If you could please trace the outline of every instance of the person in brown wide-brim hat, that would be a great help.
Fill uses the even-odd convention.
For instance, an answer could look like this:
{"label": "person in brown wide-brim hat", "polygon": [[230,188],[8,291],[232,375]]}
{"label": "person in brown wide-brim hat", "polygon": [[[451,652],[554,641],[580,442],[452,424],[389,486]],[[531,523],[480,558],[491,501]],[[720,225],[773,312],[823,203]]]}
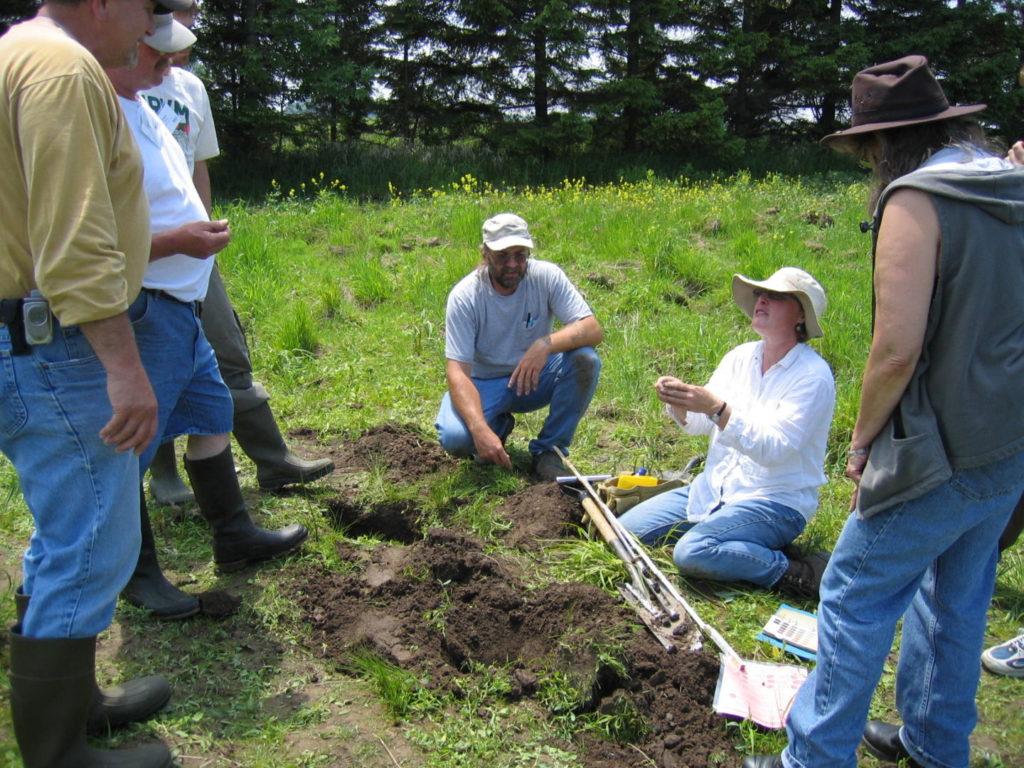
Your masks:
{"label": "person in brown wide-brim hat", "polygon": [[[1015,673],[1024,651],[1017,638],[983,653],[988,609],[994,587],[1001,534],[1024,491],[1024,387],[1024,326],[1018,315],[1024,291],[1024,172],[1006,160],[973,117],[984,105],[951,106],[923,56],[909,56],[858,72],[852,86],[852,127],[825,138],[825,144],[850,152],[871,166],[875,180],[868,207],[873,214],[871,343],[861,379],[860,407],[850,435],[845,475],[856,484],[849,515],[820,580],[817,618],[819,658],[787,711],[787,745],[781,753],[746,756],[741,768],[828,768],[854,766],[861,747],[883,762],[922,766],[969,766],[981,661],[997,674]],[[895,684],[899,724],[867,719],[899,625],[901,634]]]}
{"label": "person in brown wide-brim hat", "polygon": [[825,136],[820,142],[843,152],[848,137],[860,134],[916,124],[933,122],[976,113],[986,108],[985,104],[951,106],[923,55],[911,55],[871,67],[858,72],[853,81],[851,102],[852,114],[850,128]]}

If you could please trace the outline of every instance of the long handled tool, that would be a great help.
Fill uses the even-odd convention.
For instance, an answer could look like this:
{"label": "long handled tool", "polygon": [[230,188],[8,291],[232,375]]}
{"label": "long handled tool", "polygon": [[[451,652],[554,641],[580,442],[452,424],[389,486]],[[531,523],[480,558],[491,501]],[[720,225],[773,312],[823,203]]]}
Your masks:
{"label": "long handled tool", "polygon": [[697,613],[648,556],[643,546],[620,522],[596,492],[587,479],[580,474],[564,454],[555,448],[587,493],[582,503],[588,517],[615,553],[626,565],[632,582],[619,584],[619,591],[634,608],[643,622],[669,652],[676,650],[678,640],[683,647],[695,650],[702,648],[700,632],[710,638],[722,653],[719,676],[713,704],[714,710],[720,714],[748,718],[767,728],[778,729],[783,727],[794,697],[807,676],[807,669],[796,665],[749,661],[742,659],[717,630],[703,621]]}
{"label": "long handled tool", "polygon": [[625,563],[631,578],[630,584],[619,584],[619,591],[634,608],[643,622],[668,651],[675,651],[678,644],[695,651],[702,646],[701,631],[726,655],[739,660],[738,656],[717,630],[705,623],[648,555],[643,547],[631,532],[624,528],[586,478],[582,476],[561,450],[556,449],[567,467],[571,470],[589,496],[581,502],[589,518],[616,555]]}

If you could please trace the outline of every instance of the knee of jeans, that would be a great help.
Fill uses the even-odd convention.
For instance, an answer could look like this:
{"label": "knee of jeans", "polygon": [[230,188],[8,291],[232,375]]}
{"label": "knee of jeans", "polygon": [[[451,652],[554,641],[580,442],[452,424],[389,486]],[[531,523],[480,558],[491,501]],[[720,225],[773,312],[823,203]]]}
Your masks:
{"label": "knee of jeans", "polygon": [[683,572],[698,575],[707,571],[706,563],[716,557],[718,541],[712,537],[696,534],[698,535],[684,535],[677,543],[673,551],[673,559],[678,569]]}
{"label": "knee of jeans", "polygon": [[596,374],[600,372],[602,363],[599,356],[593,347],[586,346],[572,350],[565,354],[571,358],[574,368],[578,371]]}
{"label": "knee of jeans", "polygon": [[474,454],[475,446],[468,434],[462,431],[458,431],[444,430],[439,423],[436,426],[438,430],[438,440],[443,450],[450,455],[457,457],[466,457]]}

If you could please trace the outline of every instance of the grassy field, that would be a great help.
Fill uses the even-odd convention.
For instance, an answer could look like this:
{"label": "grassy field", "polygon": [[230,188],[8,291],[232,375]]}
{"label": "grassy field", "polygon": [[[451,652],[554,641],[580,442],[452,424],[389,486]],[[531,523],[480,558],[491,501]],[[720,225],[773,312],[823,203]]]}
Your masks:
{"label": "grassy field", "polygon": [[[838,395],[819,513],[800,540],[813,548],[831,548],[844,520],[852,486],[841,475],[859,396],[859,377],[870,339],[870,239],[856,225],[865,218],[865,186],[856,175],[753,179],[746,175],[696,183],[647,179],[597,187],[568,181],[556,187],[499,191],[468,175],[443,188],[393,196],[389,202],[367,204],[348,199],[344,182],[317,174],[295,188],[276,186],[265,205],[221,205],[234,230],[232,243],[219,259],[233,301],[249,332],[254,365],[286,427],[301,431],[308,453],[388,421],[417,425],[428,435],[445,385],[443,373],[443,307],[449,288],[477,263],[480,222],[496,212],[513,211],[528,219],[537,242],[536,256],[559,263],[586,294],[606,332],[601,384],[573,447],[573,461],[585,472],[621,472],[644,466],[655,472],[680,468],[705,442],[682,435],[665,418],[651,386],[660,374],[704,382],[726,350],[755,336],[731,299],[729,283],[735,271],[759,279],[786,265],[811,271],[829,293],[823,338],[813,343],[834,369]],[[154,516],[168,569],[189,576],[191,590],[229,586],[245,595],[243,616],[230,621],[156,625],[123,604],[103,643],[126,649],[105,660],[101,673],[111,678],[157,670],[170,675],[176,691],[173,709],[118,738],[162,737],[175,744],[185,766],[406,765],[574,765],[571,753],[544,751],[549,726],[539,722],[511,748],[501,732],[522,726],[519,715],[481,689],[460,705],[416,706],[400,680],[383,687],[369,664],[349,674],[325,666],[301,647],[303,628],[270,567],[227,582],[213,571],[203,526],[159,513]],[[980,719],[972,768],[1024,766],[1023,682],[984,674],[979,695]],[[773,595],[739,589],[724,600],[695,598],[698,608],[746,658],[782,659],[753,636],[779,603]],[[287,496],[259,496],[249,461],[241,459],[243,488],[270,524],[299,520],[315,531],[303,559],[332,560],[341,533],[322,525],[322,507],[331,487]],[[0,621],[11,624],[18,558],[32,527],[7,463],[0,465],[0,560],[12,584],[0,583]],[[1024,613],[1024,567],[1020,545],[1002,560],[988,638],[998,642],[1015,633]],[[484,518],[495,495],[523,486],[522,477],[496,470],[479,475],[487,482],[476,489],[397,489],[367,478],[365,498],[385,498],[430,492],[435,504],[468,492]],[[613,566],[582,539],[561,544],[529,564],[541,575],[551,571],[601,582]],[[733,724],[738,752],[777,751],[785,738],[744,724]],[[273,647],[275,663],[249,668],[242,631],[249,626]],[[17,765],[3,681],[0,697],[0,765]],[[894,665],[888,666],[874,703],[873,716],[892,717]],[[523,418],[512,442],[539,428],[540,415]],[[305,704],[283,712],[274,703],[301,690]],[[443,745],[460,736],[475,743],[453,752]],[[360,745],[339,759],[338,742]],[[487,534],[486,522],[476,522],[474,532]],[[458,706],[456,719],[439,716]],[[343,713],[363,713],[356,724]]]}

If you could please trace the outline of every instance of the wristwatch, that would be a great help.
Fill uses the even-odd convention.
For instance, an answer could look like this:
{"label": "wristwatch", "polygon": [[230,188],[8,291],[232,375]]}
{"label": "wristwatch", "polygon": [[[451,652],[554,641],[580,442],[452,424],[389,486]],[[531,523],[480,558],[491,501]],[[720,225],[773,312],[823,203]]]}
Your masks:
{"label": "wristwatch", "polygon": [[723,401],[722,405],[715,414],[708,415],[711,422],[717,425],[719,422],[727,406],[727,402]]}

